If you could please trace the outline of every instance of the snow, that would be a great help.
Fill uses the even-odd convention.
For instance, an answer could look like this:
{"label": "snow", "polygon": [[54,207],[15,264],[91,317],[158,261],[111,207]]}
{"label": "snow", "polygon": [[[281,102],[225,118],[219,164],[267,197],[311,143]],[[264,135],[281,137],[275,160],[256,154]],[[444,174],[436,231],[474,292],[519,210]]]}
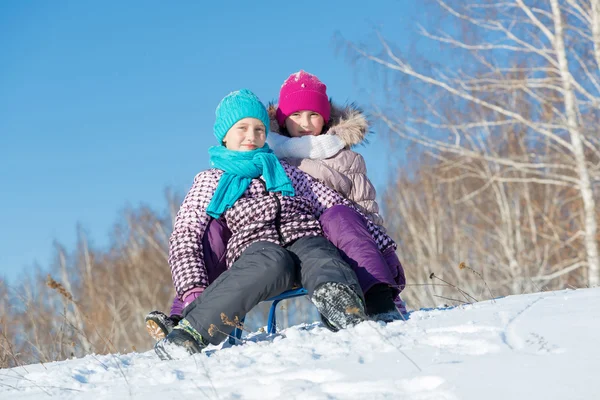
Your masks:
{"label": "snow", "polygon": [[[299,71],[294,73],[289,76],[284,82],[281,86],[281,88],[282,88],[286,86],[292,82],[292,76],[294,82],[298,82],[303,76],[307,76],[307,78],[313,80],[319,80],[314,75],[302,70]],[[305,88],[305,84],[301,84],[301,88]]]}
{"label": "snow", "polygon": [[91,355],[81,359],[19,367],[0,371],[0,399],[38,399],[50,397],[65,399],[258,399],[433,399],[437,400],[464,399],[506,400],[600,399],[600,381],[597,376],[600,365],[600,350],[597,339],[600,328],[600,288],[549,292],[516,296],[452,308],[412,311],[409,320],[388,324],[369,322],[335,333],[329,332],[317,323],[291,327],[273,336],[259,333],[250,336],[244,345],[212,347],[205,353],[174,361],[160,361],[153,352],[107,355]]}

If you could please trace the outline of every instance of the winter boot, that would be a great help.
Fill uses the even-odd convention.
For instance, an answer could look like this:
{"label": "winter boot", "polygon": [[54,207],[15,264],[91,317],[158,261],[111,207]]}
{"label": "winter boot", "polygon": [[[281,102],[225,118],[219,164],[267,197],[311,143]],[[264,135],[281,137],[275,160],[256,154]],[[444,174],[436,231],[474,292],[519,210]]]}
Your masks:
{"label": "winter boot", "polygon": [[192,327],[190,323],[186,319],[182,319],[176,327],[164,338],[156,343],[154,349],[161,360],[166,360],[181,359],[193,354],[200,353],[207,345],[198,331]]}
{"label": "winter boot", "polygon": [[368,319],[365,313],[362,301],[353,289],[347,285],[335,282],[328,282],[317,287],[314,292],[311,300],[321,314],[321,318],[325,326],[334,332],[355,325]]}
{"label": "winter boot", "polygon": [[157,341],[162,339],[170,333],[174,328],[178,324],[182,317],[177,315],[168,316],[160,311],[153,311],[149,313],[145,316],[146,329],[151,337]]}
{"label": "winter boot", "polygon": [[366,313],[372,319],[378,321],[383,321],[387,323],[399,320],[403,320],[405,319],[399,311],[394,303],[393,292],[389,286],[385,284],[376,284],[365,293]]}

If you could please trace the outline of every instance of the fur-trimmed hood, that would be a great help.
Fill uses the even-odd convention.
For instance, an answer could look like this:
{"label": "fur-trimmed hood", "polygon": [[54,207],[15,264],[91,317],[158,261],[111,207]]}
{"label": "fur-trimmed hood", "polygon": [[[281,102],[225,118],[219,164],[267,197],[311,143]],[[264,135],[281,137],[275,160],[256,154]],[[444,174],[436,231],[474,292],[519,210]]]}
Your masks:
{"label": "fur-trimmed hood", "polygon": [[[344,141],[348,147],[356,145],[367,141],[366,137],[369,132],[369,123],[364,113],[356,104],[352,103],[342,106],[336,104],[330,101],[331,107],[331,113],[330,120],[328,124],[329,128],[327,134],[336,135]],[[268,107],[268,111],[270,119],[270,131],[274,133],[281,134],[279,126],[276,117],[277,104],[271,102]]]}

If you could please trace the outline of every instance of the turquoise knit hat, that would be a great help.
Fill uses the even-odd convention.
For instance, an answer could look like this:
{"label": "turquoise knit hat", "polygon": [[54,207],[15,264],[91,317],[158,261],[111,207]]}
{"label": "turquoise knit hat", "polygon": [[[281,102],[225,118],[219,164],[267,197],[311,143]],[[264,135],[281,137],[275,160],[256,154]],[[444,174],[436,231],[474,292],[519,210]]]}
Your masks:
{"label": "turquoise knit hat", "polygon": [[214,127],[214,134],[221,145],[227,132],[235,123],[244,118],[250,117],[258,119],[263,122],[267,133],[270,121],[266,108],[256,95],[248,89],[243,89],[231,93],[221,100],[215,112],[216,116]]}

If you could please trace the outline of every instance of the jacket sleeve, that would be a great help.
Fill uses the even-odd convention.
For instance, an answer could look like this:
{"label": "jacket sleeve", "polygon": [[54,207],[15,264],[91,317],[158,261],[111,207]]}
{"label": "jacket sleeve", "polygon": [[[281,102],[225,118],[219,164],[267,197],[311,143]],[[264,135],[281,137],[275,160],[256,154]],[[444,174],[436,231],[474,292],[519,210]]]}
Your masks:
{"label": "jacket sleeve", "polygon": [[343,205],[352,208],[361,214],[366,221],[368,229],[372,236],[376,241],[380,250],[383,251],[391,247],[396,248],[395,242],[378,226],[369,219],[360,208],[356,206],[353,202],[343,197],[339,193],[301,171],[297,170],[295,174],[293,174],[294,178],[301,181],[294,186],[304,189],[296,195],[301,195],[312,202],[317,218],[320,218],[321,214],[327,209],[336,205]]}
{"label": "jacket sleeve", "polygon": [[212,217],[205,212],[217,186],[219,178],[212,170],[202,172],[197,175],[178,212],[172,233],[170,237],[169,260],[173,282],[178,296],[182,299],[184,294],[192,289],[208,287],[208,276],[203,257],[203,249],[202,238]]}
{"label": "jacket sleeve", "polygon": [[383,219],[379,213],[379,206],[376,200],[376,190],[374,186],[367,176],[367,169],[365,161],[362,155],[353,151],[354,157],[347,170],[341,172],[348,177],[352,185],[347,197],[351,200],[357,203],[359,207],[363,209],[376,224],[381,225],[383,224]]}

